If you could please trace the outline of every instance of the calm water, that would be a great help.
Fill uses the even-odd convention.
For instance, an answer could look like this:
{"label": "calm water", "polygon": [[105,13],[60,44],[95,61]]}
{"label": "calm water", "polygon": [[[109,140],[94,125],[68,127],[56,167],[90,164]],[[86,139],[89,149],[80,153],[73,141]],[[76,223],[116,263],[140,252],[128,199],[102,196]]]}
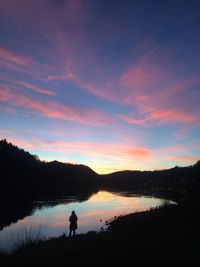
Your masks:
{"label": "calm water", "polygon": [[85,233],[89,231],[99,231],[103,227],[105,230],[105,222],[117,216],[140,211],[148,210],[148,208],[162,205],[164,200],[152,197],[134,196],[135,195],[130,196],[111,193],[106,191],[101,191],[91,196],[87,201],[79,202],[72,200],[69,204],[69,198],[65,201],[61,200],[61,204],[55,203],[51,203],[51,206],[47,206],[46,203],[37,203],[42,206],[39,208],[35,208],[30,216],[28,216],[16,223],[14,223],[0,231],[0,250],[7,253],[15,249],[15,244],[19,243],[32,233],[33,237],[39,235],[43,239],[47,239],[53,237],[57,237],[63,234],[68,235],[68,230],[69,224],[68,219],[72,210],[75,210],[78,217],[78,228],[77,233]]}

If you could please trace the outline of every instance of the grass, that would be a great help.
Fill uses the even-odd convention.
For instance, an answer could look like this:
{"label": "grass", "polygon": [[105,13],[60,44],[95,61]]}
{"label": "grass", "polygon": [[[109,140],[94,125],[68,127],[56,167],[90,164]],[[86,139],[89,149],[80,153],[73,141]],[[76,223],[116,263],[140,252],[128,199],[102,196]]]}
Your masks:
{"label": "grass", "polygon": [[23,226],[25,227],[21,228],[16,232],[11,234],[11,241],[13,245],[12,246],[7,252],[7,254],[12,254],[17,251],[25,247],[31,246],[34,244],[38,244],[38,242],[42,240],[41,231],[41,227],[37,228],[29,227]]}

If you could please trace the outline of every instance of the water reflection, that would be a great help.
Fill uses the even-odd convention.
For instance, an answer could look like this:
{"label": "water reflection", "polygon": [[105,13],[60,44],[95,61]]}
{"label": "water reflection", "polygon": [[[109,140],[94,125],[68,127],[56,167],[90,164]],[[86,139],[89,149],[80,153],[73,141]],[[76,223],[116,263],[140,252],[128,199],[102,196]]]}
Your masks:
{"label": "water reflection", "polygon": [[[163,200],[158,198],[138,196],[128,196],[125,194],[121,195],[105,191],[100,191],[92,196],[86,201],[81,202],[71,199],[63,202],[63,199],[59,205],[57,201],[53,206],[45,206],[45,202],[41,207],[35,208],[31,215],[24,218],[16,223],[14,223],[0,231],[0,250],[6,252],[12,251],[14,249],[17,242],[19,243],[26,231],[27,233],[31,231],[36,235],[40,232],[41,238],[57,237],[63,234],[68,235],[69,229],[69,224],[68,219],[72,210],[75,210],[79,218],[77,234],[80,233],[85,233],[89,231],[99,231],[102,227],[105,228],[105,222],[110,219],[120,215],[146,210],[152,207],[158,206],[162,204]],[[50,205],[53,205],[52,201]]]}

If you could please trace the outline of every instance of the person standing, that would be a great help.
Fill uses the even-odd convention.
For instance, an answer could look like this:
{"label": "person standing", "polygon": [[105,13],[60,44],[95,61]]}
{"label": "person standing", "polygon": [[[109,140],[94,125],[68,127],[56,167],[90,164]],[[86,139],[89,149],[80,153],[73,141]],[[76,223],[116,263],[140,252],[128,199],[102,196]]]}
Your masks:
{"label": "person standing", "polygon": [[78,227],[77,224],[78,218],[75,212],[76,211],[72,211],[72,212],[69,218],[70,225],[69,226],[69,237],[71,237],[71,235],[75,236],[76,231]]}

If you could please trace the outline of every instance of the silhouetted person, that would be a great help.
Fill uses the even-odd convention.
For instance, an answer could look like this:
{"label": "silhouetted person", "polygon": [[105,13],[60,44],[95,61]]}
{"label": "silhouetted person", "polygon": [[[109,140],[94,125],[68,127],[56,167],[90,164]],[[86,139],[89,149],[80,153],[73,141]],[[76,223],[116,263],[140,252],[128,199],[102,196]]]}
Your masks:
{"label": "silhouetted person", "polygon": [[73,233],[73,236],[75,236],[75,232],[77,228],[77,224],[78,218],[76,214],[75,215],[75,211],[72,211],[71,216],[70,214],[69,220],[70,224],[69,227],[70,233],[69,231],[69,236],[70,238]]}

